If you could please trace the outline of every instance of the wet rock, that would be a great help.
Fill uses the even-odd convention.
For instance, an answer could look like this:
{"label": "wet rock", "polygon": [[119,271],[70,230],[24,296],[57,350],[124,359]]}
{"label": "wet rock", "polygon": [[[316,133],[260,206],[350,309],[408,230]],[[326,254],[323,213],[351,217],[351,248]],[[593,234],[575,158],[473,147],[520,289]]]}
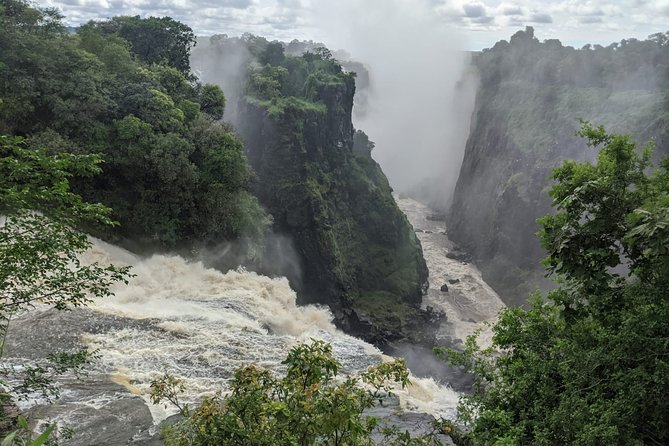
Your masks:
{"label": "wet rock", "polygon": [[[97,313],[87,308],[79,308],[74,311],[60,311],[53,309],[35,310],[21,316],[20,323],[14,323],[8,331],[4,347],[6,359],[21,358],[31,360],[44,358],[55,351],[74,351],[83,347],[80,338],[81,333],[88,333],[97,334],[122,329],[130,329],[163,331],[157,324],[161,321],[157,319],[147,319],[139,320],[112,315]],[[47,331],[36,327],[49,327]]]}
{"label": "wet rock", "polygon": [[428,322],[432,325],[437,324],[443,322],[446,318],[446,314],[442,311],[438,310],[431,306],[427,306],[424,313]]}
{"label": "wet rock", "polygon": [[170,426],[178,422],[183,420],[183,416],[179,414],[175,414],[162,421],[159,425],[147,430],[142,431],[133,438],[129,444],[133,446],[162,446],[163,442],[161,439],[161,433],[164,427]]}
{"label": "wet rock", "polygon": [[[380,430],[386,427],[395,427],[401,432],[408,432],[414,437],[431,433],[435,418],[427,413],[405,412],[400,408],[400,398],[392,392],[382,396],[382,400],[376,403],[374,407],[364,411],[363,416],[371,416],[379,418],[380,422],[379,427],[373,434],[373,439],[375,444],[383,444],[383,436]],[[445,445],[450,445],[454,444],[448,436],[442,435],[438,435],[437,439]]]}
{"label": "wet rock", "polygon": [[[374,408],[367,415],[381,417],[380,428],[389,427],[396,427],[401,433],[408,432],[413,437],[429,434],[433,429],[434,417],[425,413],[415,413],[413,412],[399,413],[395,410],[390,410],[386,408]],[[436,439],[444,445],[455,445],[449,437],[442,434],[437,434]],[[373,434],[372,438],[376,444],[383,444],[384,437],[378,428]]]}
{"label": "wet rock", "polygon": [[[124,386],[111,381],[107,374],[92,373],[79,379],[67,376],[58,380],[62,396],[55,404],[37,406],[30,418],[56,422],[62,427],[73,429],[73,437],[65,443],[72,446],[113,446],[120,445],[153,446],[161,445],[151,413],[144,399],[132,393]],[[83,347],[80,336],[82,332],[101,333],[126,328],[155,331],[161,330],[153,319],[137,320],[117,316],[100,314],[84,307],[74,311],[36,310],[24,315],[11,326],[5,344],[7,361],[18,363],[44,358],[55,351],[74,351]],[[48,326],[48,330],[35,329]],[[141,436],[142,442],[134,441]]]}
{"label": "wet rock", "polygon": [[426,218],[427,220],[434,221],[444,221],[446,220],[446,216],[445,214],[437,213],[432,213],[434,214],[427,215]]}
{"label": "wet rock", "polygon": [[455,284],[460,283],[460,279],[456,278],[454,279],[449,279],[448,282],[450,284]]}
{"label": "wet rock", "polygon": [[[273,230],[292,239],[296,267],[283,268],[283,262],[265,261],[256,268],[268,276],[286,276],[298,295],[298,304],[316,303],[329,306],[333,313],[340,313],[347,309],[360,310],[359,318],[380,333],[364,339],[385,338],[384,332],[396,332],[396,319],[379,316],[378,312],[369,310],[370,301],[384,295],[394,302],[400,313],[408,313],[422,304],[422,284],[429,278],[420,243],[405,216],[396,205],[386,178],[377,163],[372,160],[362,160],[352,152],[354,130],[351,117],[355,84],[352,78],[342,78],[342,82],[320,84],[313,90],[326,111],[298,108],[285,113],[269,113],[265,106],[253,101],[240,101],[237,127],[244,140],[247,158],[255,173],[254,194],[273,217]],[[338,320],[338,325],[346,329],[348,321]],[[320,188],[324,178],[328,179],[327,187]],[[343,147],[332,151],[340,140]],[[285,258],[284,252],[278,251],[280,258]],[[263,258],[272,259],[267,253]]]}
{"label": "wet rock", "polygon": [[437,383],[446,384],[454,390],[458,392],[467,392],[471,391],[473,382],[473,376],[460,366],[451,366],[435,355],[433,347],[439,347],[461,351],[463,346],[460,341],[450,338],[439,339],[438,344],[428,347],[428,346],[405,343],[397,343],[389,345],[383,352],[391,356],[404,358],[410,371],[415,376],[421,378],[433,378]]}
{"label": "wet rock", "polygon": [[[344,308],[333,312],[335,324],[349,334],[373,344],[382,349],[391,342],[404,341],[425,345],[433,345],[435,338],[435,333],[446,317],[444,312],[436,310],[432,307],[424,309],[419,307],[407,306],[398,307],[396,303],[379,301],[375,305],[364,309],[356,308]],[[383,315],[383,324],[377,323],[379,315]],[[426,292],[428,285],[426,281]]]}
{"label": "wet rock", "polygon": [[[2,417],[0,417],[0,432],[8,432],[17,428],[17,419],[21,412],[19,408],[12,401],[8,401],[5,403],[0,405],[0,414],[2,414]],[[7,390],[4,388],[0,388],[0,391],[4,392]]]}
{"label": "wet rock", "polygon": [[[56,404],[37,407],[34,418],[54,421],[73,430],[73,437],[66,443],[71,446],[112,446],[132,444],[146,446],[157,446],[162,444],[151,430],[155,431],[152,416],[146,403],[141,397],[132,394],[121,385],[111,382],[104,376],[78,381],[63,382],[63,396]],[[134,440],[144,432],[148,433],[144,441],[136,444]]]}
{"label": "wet rock", "polygon": [[453,250],[446,253],[446,257],[463,262],[468,263],[472,261],[472,257],[468,253],[461,251],[457,250]]}
{"label": "wet rock", "polygon": [[448,286],[447,284],[443,284],[440,288],[440,291],[444,292],[448,292],[449,291]]}

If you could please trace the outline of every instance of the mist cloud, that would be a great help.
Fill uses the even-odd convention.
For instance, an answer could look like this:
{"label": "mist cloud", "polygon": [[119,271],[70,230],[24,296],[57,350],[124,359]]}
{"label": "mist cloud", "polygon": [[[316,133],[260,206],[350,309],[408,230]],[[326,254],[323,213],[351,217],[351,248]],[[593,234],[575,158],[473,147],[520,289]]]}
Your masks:
{"label": "mist cloud", "polygon": [[354,6],[358,3],[351,0],[343,0],[315,12],[315,21],[324,32],[321,39],[332,49],[345,48],[355,58],[369,67],[371,88],[365,115],[356,117],[353,125],[367,133],[376,144],[372,155],[379,163],[397,191],[415,194],[420,191],[421,198],[445,204],[450,198],[462,160],[474,100],[475,78],[468,68],[468,55],[462,51],[465,43],[461,36],[433,15],[428,1],[390,0],[369,0],[364,11]]}

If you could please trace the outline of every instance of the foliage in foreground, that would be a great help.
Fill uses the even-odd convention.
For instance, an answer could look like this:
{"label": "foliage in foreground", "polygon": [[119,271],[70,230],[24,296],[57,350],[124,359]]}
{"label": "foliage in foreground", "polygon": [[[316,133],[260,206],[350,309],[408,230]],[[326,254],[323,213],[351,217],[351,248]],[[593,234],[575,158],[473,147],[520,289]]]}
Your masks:
{"label": "foliage in foreground", "polygon": [[669,444],[669,251],[669,158],[665,158],[659,169],[650,173],[650,147],[639,154],[628,135],[608,135],[602,127],[594,128],[585,122],[579,133],[593,147],[602,146],[595,164],[567,161],[553,172],[556,183],[550,193],[558,213],[541,218],[540,240],[549,254],[544,263],[548,272],[556,278],[560,286],[544,298],[535,295],[530,309],[508,308],[503,311],[494,327],[493,347],[480,351],[474,338],[470,338],[463,353],[439,351],[453,362],[466,365],[476,376],[475,391],[461,401],[461,419],[471,427],[471,439],[481,445],[656,445]]}
{"label": "foliage in foreground", "polygon": [[378,432],[383,444],[426,446],[441,445],[435,436],[440,426],[436,424],[433,432],[422,437],[413,437],[394,428],[381,426],[377,418],[364,416],[362,412],[385,400],[394,383],[403,387],[408,384],[409,373],[402,359],[372,367],[360,375],[341,378],[337,376],[341,365],[332,355],[332,347],[322,341],[315,341],[292,348],[283,364],[287,368],[285,376],[277,377],[267,370],[251,365],[237,369],[230,384],[230,394],[224,397],[218,396],[204,400],[200,406],[193,410],[179,402],[178,395],[181,383],[176,378],[168,375],[152,383],[152,399],[154,403],[168,401],[178,406],[185,419],[163,431],[166,446],[205,445],[226,446],[323,445],[340,446],[373,445],[372,433]]}
{"label": "foliage in foreground", "polygon": [[[0,293],[0,360],[4,352],[4,343],[13,317],[40,304],[46,304],[60,310],[84,305],[94,298],[111,295],[110,287],[117,282],[126,280],[129,268],[82,263],[78,256],[89,248],[91,244],[86,235],[74,228],[83,223],[109,226],[115,223],[109,218],[110,210],[102,205],[88,203],[69,190],[69,181],[76,176],[87,176],[99,173],[99,157],[91,155],[75,155],[63,153],[51,156],[40,150],[27,149],[23,138],[0,136],[0,216]],[[53,380],[57,376],[66,372],[77,374],[95,356],[85,349],[77,352],[54,352],[43,360],[17,367],[0,361],[0,417],[4,429],[12,425],[5,410],[12,400],[40,397],[48,400],[59,397],[59,390]],[[25,421],[19,418],[19,429],[9,434],[2,444],[42,444],[49,435],[39,435],[34,443],[29,441],[30,432]]]}

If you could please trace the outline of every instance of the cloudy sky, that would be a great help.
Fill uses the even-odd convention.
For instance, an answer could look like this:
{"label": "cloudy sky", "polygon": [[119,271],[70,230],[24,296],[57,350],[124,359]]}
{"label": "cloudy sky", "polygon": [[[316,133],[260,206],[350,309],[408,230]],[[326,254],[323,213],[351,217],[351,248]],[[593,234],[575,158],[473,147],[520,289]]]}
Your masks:
{"label": "cloudy sky", "polygon": [[[586,43],[606,44],[629,37],[644,38],[653,33],[669,31],[669,0],[424,0],[388,0],[386,7],[391,7],[398,2],[409,3],[424,11],[437,24],[457,33],[465,48],[475,50],[491,46],[499,39],[506,39],[517,30],[529,25],[534,26],[538,39],[557,38],[570,45],[579,47]],[[249,32],[280,40],[311,39],[328,42],[328,36],[323,34],[321,25],[326,18],[320,12],[339,0],[35,0],[36,5],[57,7],[65,14],[67,24],[75,25],[94,19],[104,19],[115,15],[170,16],[191,26],[198,35],[226,34],[233,35]],[[348,15],[373,15],[377,13],[368,1],[346,2]]]}

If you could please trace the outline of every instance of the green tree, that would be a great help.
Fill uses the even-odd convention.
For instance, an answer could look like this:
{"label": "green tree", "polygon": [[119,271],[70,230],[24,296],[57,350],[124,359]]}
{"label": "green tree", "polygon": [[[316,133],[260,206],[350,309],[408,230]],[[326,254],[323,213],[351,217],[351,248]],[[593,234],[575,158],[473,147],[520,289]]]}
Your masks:
{"label": "green tree", "polygon": [[143,19],[138,16],[131,17],[123,16],[113,18],[107,21],[97,22],[91,22],[85,26],[99,28],[103,34],[115,34],[130,43],[132,53],[148,64],[166,64],[177,69],[186,77],[191,78],[189,57],[191,48],[196,45],[196,38],[191,28],[169,17],[151,17]]}
{"label": "green tree", "polygon": [[251,365],[237,369],[230,384],[230,394],[226,397],[207,398],[200,406],[193,410],[179,402],[178,393],[183,384],[169,374],[152,383],[152,400],[156,403],[168,401],[178,406],[186,419],[164,430],[165,444],[171,446],[197,445],[236,446],[291,445],[310,446],[314,445],[343,446],[373,445],[372,434],[378,428],[385,438],[383,444],[424,446],[440,444],[433,433],[420,438],[412,438],[396,429],[380,427],[378,418],[363,416],[363,411],[384,400],[393,385],[405,386],[408,382],[408,371],[403,360],[380,364],[359,375],[337,379],[341,364],[332,356],[332,347],[322,341],[314,340],[310,343],[297,346],[292,349],[283,363],[286,367],[285,377],[276,377],[267,370]]}
{"label": "green tree", "polygon": [[222,119],[225,111],[226,99],[222,90],[217,85],[207,84],[202,87],[200,95],[200,104],[201,110],[216,120]]}
{"label": "green tree", "polygon": [[[92,155],[74,155],[63,153],[52,157],[43,151],[27,149],[22,138],[16,137],[0,136],[0,216],[0,284],[0,356],[11,321],[14,316],[39,304],[46,304],[60,310],[84,305],[94,298],[110,295],[112,284],[127,280],[129,268],[82,263],[78,256],[92,246],[87,236],[75,228],[83,225],[114,225],[109,218],[110,209],[98,204],[87,203],[69,190],[69,180],[76,176],[87,176],[99,173],[99,157]],[[69,370],[77,372],[92,358],[91,353],[84,349],[77,352],[53,353],[44,361],[19,369],[3,364],[0,368],[0,383],[3,389],[0,400],[4,405],[10,400],[38,392],[47,398],[58,396],[58,388],[53,384],[52,377]],[[24,436],[13,434],[16,441]]]}
{"label": "green tree", "polygon": [[284,47],[282,43],[277,41],[269,42],[258,58],[260,64],[263,65],[270,64],[268,65],[276,66],[280,65],[284,62],[285,58]]}
{"label": "green tree", "polygon": [[26,136],[27,145],[45,148],[51,153],[101,153],[106,162],[104,172],[92,178],[72,178],[72,188],[87,200],[103,203],[113,208],[113,218],[123,223],[118,227],[103,227],[94,234],[115,242],[125,241],[136,248],[150,249],[181,248],[187,253],[206,243],[217,244],[225,240],[243,239],[251,242],[237,245],[260,248],[268,220],[260,206],[248,190],[251,176],[242,145],[230,127],[220,122],[225,109],[225,96],[218,86],[194,84],[184,72],[185,68],[172,60],[178,55],[187,59],[189,48],[189,29],[169,19],[125,17],[86,24],[74,35],[66,32],[56,11],[34,8],[23,0],[0,2],[0,97],[4,100],[0,112],[0,133]]}
{"label": "green tree", "polygon": [[579,133],[592,146],[602,146],[595,164],[567,161],[552,174],[556,182],[550,193],[557,213],[540,218],[540,239],[548,254],[543,264],[560,285],[544,299],[535,295],[530,309],[510,308],[503,311],[493,329],[493,346],[481,352],[472,337],[463,353],[439,351],[441,355],[468,367],[477,378],[474,393],[462,400],[461,417],[469,425],[476,444],[611,445],[667,444],[669,440],[669,300],[669,159],[665,158],[658,169],[650,173],[650,147],[639,153],[628,135],[608,135],[602,127],[595,128],[585,122]]}

